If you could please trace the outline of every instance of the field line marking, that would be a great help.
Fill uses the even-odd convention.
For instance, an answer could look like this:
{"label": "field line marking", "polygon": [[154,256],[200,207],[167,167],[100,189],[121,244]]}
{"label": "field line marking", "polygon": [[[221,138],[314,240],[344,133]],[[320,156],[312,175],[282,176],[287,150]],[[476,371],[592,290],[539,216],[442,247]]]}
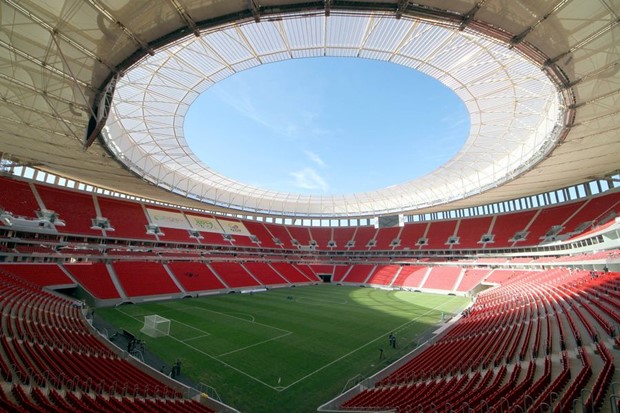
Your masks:
{"label": "field line marking", "polygon": [[[338,362],[356,352],[372,344],[381,339],[385,339],[385,335],[384,334],[368,342],[344,355],[326,364],[314,371],[284,387],[280,390],[273,389],[277,391],[282,391],[287,389],[292,386],[304,380],[322,370]],[[437,305],[437,306],[430,309],[423,314],[404,323],[392,330],[397,330],[403,327],[436,310],[440,307],[452,300],[448,299]]]}
{"label": "field line marking", "polygon": [[250,320],[244,320],[250,322],[255,323],[255,318],[252,314],[243,312],[232,312],[230,313],[222,313],[226,315],[237,314],[246,315],[250,317]]}
{"label": "field line marking", "polygon": [[212,334],[207,331],[203,330],[179,321],[175,319],[170,319],[176,323],[178,323],[192,329],[200,332],[203,333],[203,337],[209,336]]}
{"label": "field line marking", "polygon": [[[207,353],[202,350],[195,347],[187,343],[172,335],[168,335],[168,337],[182,344],[199,353],[204,355],[241,374],[273,390],[278,391],[283,391],[281,390],[276,390],[276,388],[249,374],[242,370],[229,364],[213,355]],[[127,316],[136,320],[140,322],[140,319],[124,312],[117,308],[116,310]],[[293,334],[287,331],[285,335]],[[241,320],[248,322],[248,320],[240,319]],[[202,331],[197,329],[195,330]]]}
{"label": "field line marking", "polygon": [[222,360],[195,347],[190,344],[184,342],[173,336],[168,336],[171,338],[188,347],[193,350],[206,356],[211,359],[212,359],[237,372],[271,389],[275,390],[274,387],[251,375],[240,369],[229,364]]}
{"label": "field line marking", "polygon": [[[252,321],[225,313],[201,307],[195,307],[198,309],[222,315],[229,317],[246,322],[246,323],[250,323],[262,326],[268,328],[277,330],[281,331],[285,333],[291,333],[292,335],[292,332],[287,330],[272,326],[254,321]],[[243,313],[245,314],[252,315],[248,313],[247,313]]]}
{"label": "field line marking", "polygon": [[[171,335],[167,336],[174,340],[199,353],[204,355],[213,360],[247,377],[252,380],[265,386],[277,392],[281,392],[296,384],[301,382],[315,374],[336,363],[367,346],[368,346],[379,340],[384,338],[384,333],[382,335],[370,341],[342,356],[325,365],[284,387],[280,386],[274,387],[238,368],[229,364],[224,361],[193,346]],[[422,314],[408,321],[393,329],[395,331],[423,317],[439,308],[450,301],[450,298],[441,303]],[[224,313],[199,307],[195,307],[214,313],[223,315],[243,321],[251,323],[250,321]],[[292,335],[292,332],[260,323],[254,323],[265,327],[279,330]],[[139,321],[140,319],[124,312],[117,308],[116,310],[129,317]],[[199,331],[203,330],[195,329]]]}
{"label": "field line marking", "polygon": [[183,340],[180,341],[185,342],[192,340],[198,339],[206,337],[207,337],[211,334],[208,334],[204,335],[193,337]]}
{"label": "field line marking", "polygon": [[241,351],[257,346],[262,344],[282,338],[292,334],[294,333],[290,332],[289,332],[284,334],[268,339],[240,348],[224,353],[218,355],[215,357],[220,357],[232,354]]}

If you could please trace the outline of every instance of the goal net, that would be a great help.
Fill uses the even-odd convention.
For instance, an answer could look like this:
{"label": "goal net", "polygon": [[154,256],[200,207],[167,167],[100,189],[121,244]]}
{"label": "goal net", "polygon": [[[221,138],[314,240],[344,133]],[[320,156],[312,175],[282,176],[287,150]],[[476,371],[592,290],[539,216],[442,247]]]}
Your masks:
{"label": "goal net", "polygon": [[144,317],[144,326],[140,331],[145,334],[151,337],[160,337],[169,335],[170,329],[170,320],[160,316],[156,315],[150,315]]}

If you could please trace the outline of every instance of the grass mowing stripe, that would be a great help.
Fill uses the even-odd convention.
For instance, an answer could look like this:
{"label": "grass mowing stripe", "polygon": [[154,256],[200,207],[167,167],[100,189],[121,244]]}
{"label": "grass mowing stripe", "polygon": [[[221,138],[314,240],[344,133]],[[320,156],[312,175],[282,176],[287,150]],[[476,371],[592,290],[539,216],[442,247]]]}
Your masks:
{"label": "grass mowing stripe", "polygon": [[[267,386],[279,392],[283,391],[315,374],[328,367],[348,357],[361,349],[366,347],[384,338],[386,333],[382,333],[380,336],[349,352],[313,371],[292,383],[286,386],[282,386],[274,387],[269,385]],[[395,328],[389,330],[397,332],[404,327],[422,318],[448,303],[452,299],[447,299],[439,304],[416,317],[406,322]],[[218,357],[244,350],[285,336],[289,334],[284,334],[284,335],[258,343],[226,353],[218,355]],[[301,303],[301,299],[295,300]],[[341,301],[339,304],[346,304]],[[310,299],[308,300],[312,301],[315,299]]]}
{"label": "grass mowing stripe", "polygon": [[[223,361],[218,358],[199,349],[169,334],[168,337],[195,351],[208,357],[242,374],[251,379],[272,389],[275,390],[275,388],[255,377]],[[138,318],[124,312],[117,308],[117,310],[128,317],[135,319],[137,321],[142,321]]]}
{"label": "grass mowing stripe", "polygon": [[312,297],[299,297],[301,298],[297,298],[294,300],[300,303],[319,305],[346,305],[348,304],[348,300],[338,301],[319,299]]}
{"label": "grass mowing stripe", "polygon": [[[381,339],[385,339],[385,333],[380,335],[380,336],[340,357],[325,365],[296,381],[283,388],[279,391],[285,390],[294,385],[304,380],[322,370],[353,354],[358,351],[376,342]],[[393,330],[397,331],[406,326],[434,311],[445,304],[451,300],[447,300],[417,317],[404,323]]]}
{"label": "grass mowing stripe", "polygon": [[195,351],[206,356],[239,373],[271,389],[276,390],[276,388],[255,377],[244,371],[236,367],[229,364],[215,356],[213,356],[203,351],[172,336],[168,336],[171,338],[186,346]]}
{"label": "grass mowing stripe", "polygon": [[200,307],[193,307],[193,309],[199,309],[201,310],[210,312],[225,316],[234,318],[241,321],[254,324],[273,329],[281,331],[285,333],[293,333],[290,331],[286,330],[276,327],[257,322],[253,320],[252,321],[245,319],[233,316],[229,314],[212,310]]}
{"label": "grass mowing stripe", "polygon": [[[432,336],[431,332],[442,324],[441,315],[444,310],[448,319],[462,310],[469,300],[461,297],[332,285],[311,286],[271,290],[251,295],[247,294],[217,295],[193,299],[139,304],[122,308],[130,314],[156,314],[166,312],[173,320],[171,332],[174,336],[156,338],[144,337],[150,350],[159,355],[165,363],[171,364],[180,357],[186,374],[196,382],[207,383],[216,389],[224,401],[244,412],[259,413],[308,413],[338,394],[350,377],[356,376],[369,377],[413,350],[423,341]],[[98,313],[116,326],[140,335],[142,322],[112,309],[102,309]],[[209,337],[198,337],[197,331],[176,324],[177,319],[187,325],[210,331]],[[398,337],[398,348],[388,347],[388,332],[394,332]],[[385,358],[378,359],[379,348],[384,348]]]}

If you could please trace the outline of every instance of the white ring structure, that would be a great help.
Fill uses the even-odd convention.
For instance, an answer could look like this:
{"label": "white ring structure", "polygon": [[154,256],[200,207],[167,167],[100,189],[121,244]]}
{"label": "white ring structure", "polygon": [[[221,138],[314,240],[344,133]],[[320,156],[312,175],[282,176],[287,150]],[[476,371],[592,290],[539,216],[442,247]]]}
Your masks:
{"label": "white ring structure", "polygon": [[[203,31],[200,37],[191,36],[162,48],[133,65],[118,82],[110,115],[103,135],[109,149],[131,170],[146,180],[176,193],[214,205],[252,213],[309,217],[375,216],[405,212],[462,199],[507,182],[533,167],[553,149],[562,135],[565,106],[561,93],[539,65],[499,41],[469,30],[408,17],[396,19],[393,14],[364,12],[338,12],[327,16],[315,13],[273,16],[258,23],[247,21]],[[469,109],[471,129],[467,141],[458,153],[444,165],[420,178],[376,191],[326,196],[276,192],[250,186],[223,176],[196,157],[188,146],[183,134],[184,117],[193,101],[215,83],[238,72],[263,64],[289,59],[322,56],[339,56],[375,59],[405,66],[431,76],[452,89]],[[404,119],[396,119],[404,128],[413,127]],[[411,153],[413,163],[417,154]]]}

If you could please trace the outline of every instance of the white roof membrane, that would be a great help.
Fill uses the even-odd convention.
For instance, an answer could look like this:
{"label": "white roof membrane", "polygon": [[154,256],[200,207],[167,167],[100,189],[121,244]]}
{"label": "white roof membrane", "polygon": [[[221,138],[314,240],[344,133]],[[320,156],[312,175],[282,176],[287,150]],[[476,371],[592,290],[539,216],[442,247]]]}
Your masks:
{"label": "white roof membrane", "polygon": [[[407,18],[398,19],[381,13],[342,15],[279,16],[271,21],[234,24],[166,47],[154,56],[143,59],[118,82],[114,102],[104,136],[111,148],[118,148],[116,154],[133,171],[147,180],[192,198],[238,210],[308,216],[379,215],[449,202],[500,184],[512,178],[527,165],[531,167],[553,148],[559,138],[563,119],[563,101],[554,84],[540,68],[520,54],[495,40],[453,27],[441,27],[419,20]],[[446,164],[421,178],[373,192],[324,196],[274,192],[232,180],[212,169],[193,154],[184,137],[182,125],[188,108],[200,93],[208,93],[209,87],[226,77],[261,64],[292,58],[301,50],[312,55],[355,56],[393,62],[432,76],[452,89],[464,102],[470,113],[471,131],[463,148]]]}

